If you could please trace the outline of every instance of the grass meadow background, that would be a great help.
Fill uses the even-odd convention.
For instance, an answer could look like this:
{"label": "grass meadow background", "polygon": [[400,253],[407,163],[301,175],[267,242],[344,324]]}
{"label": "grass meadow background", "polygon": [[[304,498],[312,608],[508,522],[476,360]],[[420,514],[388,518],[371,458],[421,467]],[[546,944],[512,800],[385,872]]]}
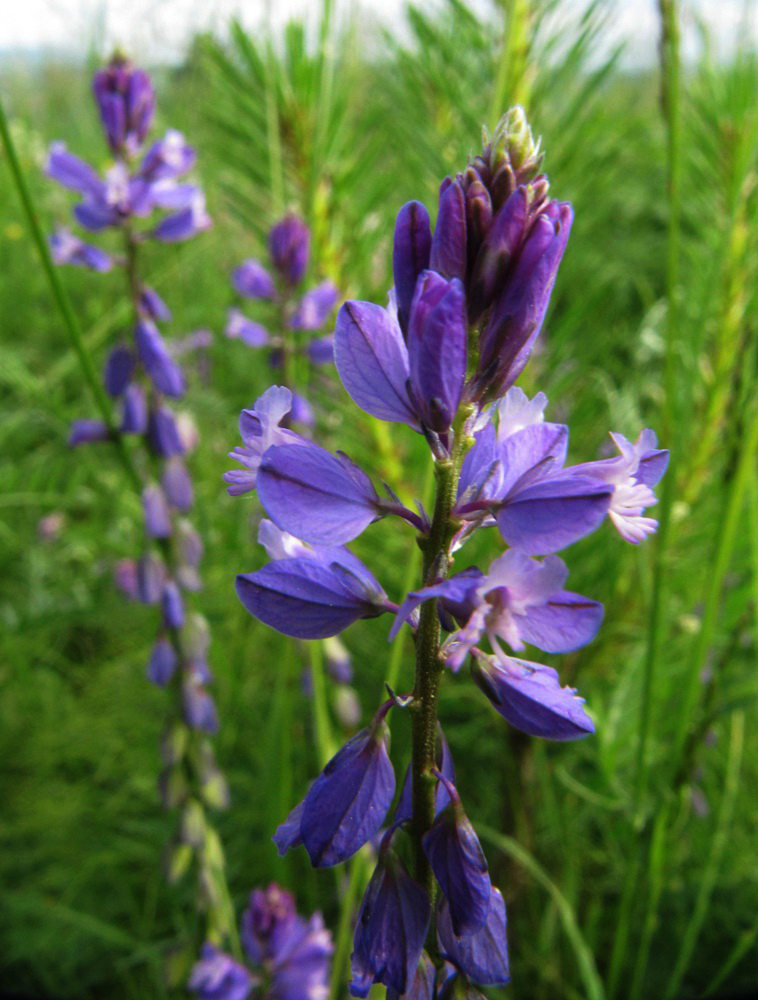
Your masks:
{"label": "grass meadow background", "polygon": [[[438,182],[477,150],[481,125],[520,102],[543,140],[553,196],[574,204],[576,220],[538,351],[519,384],[548,393],[550,417],[570,423],[572,461],[604,456],[609,428],[632,437],[649,425],[673,454],[659,506],[660,534],[640,549],[622,544],[608,525],[567,552],[571,588],[605,603],[606,622],[589,648],[553,661],[587,700],[598,735],[574,745],[545,745],[509,730],[464,675],[445,678],[440,709],[466,805],[507,902],[513,985],[503,994],[521,1000],[629,1000],[745,996],[758,984],[758,675],[758,439],[756,305],[758,282],[758,57],[742,45],[718,61],[704,33],[694,62],[680,65],[678,2],[660,0],[662,42],[659,68],[631,73],[603,41],[614,10],[602,2],[503,0],[484,15],[456,0],[406,8],[403,32],[369,35],[360,21],[337,22],[326,0],[315,34],[294,22],[273,43],[232,23],[220,37],[196,37],[181,66],[156,68],[157,130],[178,127],[194,145],[215,228],[184,246],[149,248],[146,276],[173,309],[172,335],[204,327],[215,333],[206,368],[195,368],[186,402],[201,433],[191,464],[197,499],[195,520],[205,540],[204,589],[195,603],[212,624],[211,658],[221,727],[214,746],[231,785],[232,806],[217,816],[237,911],[252,888],[275,879],[296,891],[302,912],[319,907],[336,933],[341,884],[295,855],[279,861],[269,837],[319,768],[312,704],[301,688],[306,649],[263,628],[243,611],[234,594],[233,576],[262,566],[255,501],[227,498],[221,479],[237,436],[237,414],[273,381],[262,354],[222,337],[233,266],[262,253],[266,229],[289,207],[303,213],[314,231],[311,276],[335,279],[345,296],[384,302],[390,282],[393,218],[405,200],[420,198],[435,213]],[[180,968],[202,932],[191,879],[171,887],[161,860],[176,821],[157,802],[158,743],[167,711],[166,695],[143,677],[155,628],[155,609],[125,603],[113,585],[113,564],[140,551],[140,504],[109,447],[66,450],[70,420],[96,414],[31,240],[4,156],[0,159],[0,983],[7,994],[37,998],[140,998],[184,995],[165,978],[172,961]],[[71,151],[104,166],[107,156],[88,87],[95,56],[80,66],[57,61],[0,66],[0,84],[15,143],[46,231],[68,218],[72,199],[42,175],[47,145],[63,138]],[[310,385],[322,445],[343,450],[410,501],[428,484],[424,443],[404,427],[380,426],[353,408],[332,372]],[[97,367],[129,321],[119,277],[71,269],[62,274]],[[386,523],[371,527],[354,546],[395,601],[416,581],[409,533]],[[380,697],[392,654],[385,621],[366,621],[346,632],[365,720]],[[57,539],[41,541],[37,523],[55,511],[66,519]],[[470,558],[487,562],[500,550],[495,536],[484,532]],[[401,691],[412,684],[411,642],[399,646]],[[409,740],[400,719],[392,728],[396,770]],[[329,710],[335,745],[351,734]]]}

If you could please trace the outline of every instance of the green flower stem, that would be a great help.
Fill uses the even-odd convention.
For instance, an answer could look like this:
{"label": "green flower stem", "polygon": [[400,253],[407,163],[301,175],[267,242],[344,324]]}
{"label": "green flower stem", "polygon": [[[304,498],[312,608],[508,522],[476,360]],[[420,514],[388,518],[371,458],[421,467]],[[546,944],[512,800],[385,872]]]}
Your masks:
{"label": "green flower stem", "polygon": [[33,240],[36,246],[47,278],[70,340],[103,421],[107,427],[115,445],[120,459],[135,490],[141,494],[142,482],[131,454],[119,432],[110,401],[102,385],[100,377],[86,347],[81,329],[59,274],[54,264],[25,178],[10,133],[3,105],[0,99],[0,133],[13,180],[21,202]]}

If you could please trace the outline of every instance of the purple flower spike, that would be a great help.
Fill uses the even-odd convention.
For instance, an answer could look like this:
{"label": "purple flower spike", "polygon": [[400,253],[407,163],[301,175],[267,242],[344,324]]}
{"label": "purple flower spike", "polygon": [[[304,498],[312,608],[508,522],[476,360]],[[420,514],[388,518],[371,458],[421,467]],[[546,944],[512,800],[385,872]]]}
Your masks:
{"label": "purple flower spike", "polygon": [[169,684],[175,672],[178,662],[178,657],[171,643],[161,636],[156,642],[153,648],[147,670],[147,678],[154,684],[163,688]]}
{"label": "purple flower spike", "polygon": [[154,113],[155,97],[150,78],[146,72],[133,68],[129,62],[122,57],[115,57],[107,68],[96,73],[93,80],[93,90],[109,145],[114,154],[119,155],[125,150],[132,155],[139,150],[150,127]]}
{"label": "purple flower spike", "polygon": [[301,822],[302,840],[314,867],[331,867],[349,859],[378,832],[391,805],[395,790],[395,775],[388,753],[389,731],[384,718],[394,703],[388,701],[382,706],[370,726],[353,736],[327,765],[311,787],[305,799]]}
{"label": "purple flower spike", "polygon": [[432,242],[429,268],[448,279],[457,278],[465,283],[467,270],[467,232],[465,195],[460,182],[456,180],[441,190],[439,202],[439,212]]}
{"label": "purple flower spike", "polygon": [[132,383],[126,389],[123,395],[123,412],[121,428],[122,433],[133,433],[140,434],[145,433],[148,425],[148,414],[147,403],[142,386]]}
{"label": "purple flower spike", "polygon": [[457,279],[447,282],[432,271],[424,271],[419,279],[412,304],[408,329],[408,352],[412,392],[425,425],[440,434],[449,429],[458,408],[466,373],[467,343],[467,332],[465,296],[463,285]]}
{"label": "purple flower spike", "polygon": [[335,335],[335,362],[344,387],[355,403],[366,412],[381,420],[407,424],[415,430],[420,430],[419,420],[409,401],[406,387],[410,374],[408,352],[399,325],[391,312],[371,303],[350,301],[342,306],[338,314]]}
{"label": "purple flower spike", "polygon": [[72,423],[67,443],[70,448],[107,441],[110,437],[110,433],[107,426],[101,421],[91,420],[79,420]]}
{"label": "purple flower spike", "polygon": [[471,935],[483,927],[489,914],[491,886],[486,859],[473,827],[464,812],[460,798],[454,785],[439,772],[434,772],[451,798],[451,803],[438,818],[422,839],[423,848],[449,905],[450,918],[454,932],[457,936]]}
{"label": "purple flower spike", "polygon": [[500,714],[515,727],[531,736],[563,742],[583,738],[595,732],[594,724],[584,710],[584,702],[571,687],[561,687],[558,675],[554,669],[536,663],[504,656],[487,656],[475,650],[475,659],[472,665],[472,677]]}
{"label": "purple flower spike", "polygon": [[161,601],[162,607],[164,628],[177,630],[183,627],[185,618],[184,605],[180,591],[176,583],[172,580],[168,580],[164,585]]}
{"label": "purple flower spike", "polygon": [[135,366],[135,357],[131,350],[124,345],[117,345],[109,354],[105,365],[103,379],[105,388],[110,396],[116,398],[122,395],[130,382]]}
{"label": "purple flower spike", "polygon": [[434,992],[436,976],[436,968],[426,953],[423,951],[413,979],[406,992],[401,995],[395,990],[390,987],[387,991],[387,1000],[434,1000]]}
{"label": "purple flower spike", "polygon": [[144,319],[135,326],[135,339],[139,357],[150,379],[158,390],[169,397],[178,398],[184,395],[185,389],[184,377],[179,366],[169,353],[157,328],[151,320]]}
{"label": "purple flower spike", "polygon": [[289,326],[294,331],[316,331],[322,328],[339,300],[340,294],[333,282],[325,281],[306,293],[290,319]]}
{"label": "purple flower spike", "polygon": [[425,206],[417,201],[412,201],[403,206],[398,215],[395,228],[393,255],[393,273],[397,306],[398,321],[402,330],[407,332],[412,302],[418,278],[422,272],[429,267],[432,239],[429,216]]}
{"label": "purple flower spike", "polygon": [[194,965],[188,984],[188,989],[196,993],[198,1000],[246,1000],[257,981],[245,967],[237,963],[233,959],[206,942],[202,947],[200,960]]}
{"label": "purple flower spike", "polygon": [[352,997],[367,998],[374,983],[380,983],[403,995],[413,982],[428,930],[430,919],[430,902],[426,890],[412,879],[402,861],[390,848],[392,831],[385,836],[380,849],[378,862],[363,899],[354,934],[354,950],[352,956],[352,981],[349,988]]}
{"label": "purple flower spike", "polygon": [[180,458],[172,458],[167,461],[164,468],[162,479],[163,490],[170,504],[182,513],[188,513],[191,509],[194,501],[192,482],[186,467]]}
{"label": "purple flower spike", "polygon": [[271,519],[281,528],[312,544],[319,545],[341,545],[355,538],[380,515],[379,499],[368,477],[345,456],[335,457],[315,445],[275,445],[264,453],[258,471],[257,488],[260,501]]}
{"label": "purple flower spike", "polygon": [[159,486],[152,484],[144,488],[142,498],[145,527],[148,536],[158,539],[168,539],[171,534],[171,517],[165,494]]}
{"label": "purple flower spike", "polygon": [[258,300],[273,300],[276,296],[276,291],[273,279],[263,265],[256,260],[251,259],[246,261],[233,272],[232,283],[236,291],[243,297]]}
{"label": "purple flower spike", "polygon": [[498,398],[516,381],[525,366],[535,340],[540,332],[558,270],[569,236],[573,219],[573,211],[567,203],[552,202],[538,215],[520,252],[503,295],[493,308],[493,312],[481,339],[479,364],[475,380],[475,393],[480,398]]}
{"label": "purple flower spike", "polygon": [[50,239],[50,248],[54,263],[59,266],[69,264],[84,267],[97,272],[106,273],[112,269],[113,262],[110,256],[95,246],[86,244],[76,237],[66,227],[59,227]]}
{"label": "purple flower spike", "polygon": [[292,287],[298,285],[304,276],[308,266],[310,239],[308,228],[303,220],[294,215],[288,215],[270,231],[268,242],[270,254],[275,267],[283,280]]}
{"label": "purple flower spike", "polygon": [[159,404],[155,408],[151,409],[148,417],[147,434],[152,449],[159,457],[164,458],[183,455],[186,449],[181,439],[175,419],[168,409]]}
{"label": "purple flower spike", "polygon": [[506,934],[507,922],[505,905],[499,890],[492,887],[489,914],[485,925],[476,933],[462,937],[456,936],[453,930],[449,905],[443,898],[438,911],[437,926],[439,944],[443,956],[455,965],[457,969],[478,984],[484,986],[506,986],[510,980]]}
{"label": "purple flower spike", "polygon": [[171,320],[172,314],[163,300],[151,287],[144,286],[140,294],[139,305],[141,312],[147,317],[157,322],[166,322]]}
{"label": "purple flower spike", "polygon": [[239,309],[229,309],[225,331],[226,337],[230,339],[239,339],[249,347],[256,348],[265,346],[269,341],[268,331],[260,324],[248,319]]}

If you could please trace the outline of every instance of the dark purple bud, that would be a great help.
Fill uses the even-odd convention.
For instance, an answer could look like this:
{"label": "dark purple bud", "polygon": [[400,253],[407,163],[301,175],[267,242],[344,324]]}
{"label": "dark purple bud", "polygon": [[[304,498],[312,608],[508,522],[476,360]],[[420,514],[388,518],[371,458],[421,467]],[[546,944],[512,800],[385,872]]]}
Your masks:
{"label": "dark purple bud", "polygon": [[269,341],[268,331],[263,325],[248,319],[239,309],[229,309],[224,335],[230,339],[239,339],[249,347],[256,348],[265,346]]}
{"label": "dark purple bud", "polygon": [[331,562],[304,557],[274,561],[255,573],[237,576],[236,585],[238,597],[247,610],[266,625],[292,637],[308,639],[325,638],[337,634],[359,619],[374,617],[386,610],[386,597],[378,584],[363,566],[361,575],[340,559],[339,550],[326,550],[335,553]]}
{"label": "dark purple bud", "polygon": [[434,1000],[435,992],[436,969],[426,952],[422,952],[421,957],[411,984],[402,995],[390,987],[387,991],[387,1000]]}
{"label": "dark purple bud", "polygon": [[269,249],[274,266],[284,281],[291,286],[299,285],[308,267],[310,236],[308,228],[303,220],[294,215],[288,215],[270,231],[268,241]]}
{"label": "dark purple bud", "polygon": [[139,300],[139,307],[142,313],[147,317],[157,322],[166,322],[171,320],[172,314],[161,297],[151,288],[147,286],[143,286]]}
{"label": "dark purple bud", "polygon": [[595,732],[594,724],[584,710],[584,702],[572,687],[561,687],[558,674],[551,668],[531,662],[506,656],[487,656],[476,650],[471,669],[473,679],[501,715],[515,727],[531,736],[563,742],[583,738]]}
{"label": "dark purple bud", "polygon": [[125,151],[132,155],[138,152],[151,125],[154,111],[155,97],[150,77],[144,71],[134,68],[122,57],[118,56],[113,58],[107,68],[96,73],[93,80],[93,90],[109,145],[114,154],[119,155]]}
{"label": "dark purple bud", "polygon": [[185,383],[181,369],[175,360],[171,357],[157,328],[152,321],[147,319],[137,323],[135,330],[135,338],[138,354],[148,376],[158,390],[169,397],[180,398],[185,393]]}
{"label": "dark purple bud", "polygon": [[503,293],[495,305],[480,342],[480,356],[475,381],[476,398],[488,399],[501,397],[516,380],[525,366],[535,340],[540,332],[558,270],[569,236],[574,214],[569,204],[553,202],[535,218]]}
{"label": "dark purple bud", "polygon": [[211,696],[201,683],[190,677],[185,680],[183,688],[184,717],[187,725],[192,729],[203,731],[210,734],[218,732],[219,726],[216,706]]}
{"label": "dark purple bud", "polygon": [[316,331],[322,328],[338,302],[340,296],[339,291],[332,281],[325,281],[305,294],[292,316],[289,323],[290,329],[297,331]]}
{"label": "dark purple bud", "polygon": [[311,787],[305,799],[301,822],[301,837],[314,867],[331,867],[347,860],[377,834],[391,805],[395,790],[395,775],[388,753],[389,730],[384,719],[393,702],[387,702],[378,712],[371,725],[352,738],[327,765]]}
{"label": "dark purple bud", "polygon": [[486,859],[473,827],[466,816],[455,786],[439,772],[434,772],[451,797],[451,804],[445,809],[422,839],[423,848],[449,905],[450,917],[454,933],[458,936],[470,935],[482,928],[487,920],[490,904],[491,886]]}
{"label": "dark purple bud", "polygon": [[79,420],[72,423],[67,444],[71,448],[105,441],[110,439],[110,433],[107,426],[101,421],[91,420]]}
{"label": "dark purple bud", "polygon": [[52,257],[55,264],[60,266],[69,264],[84,267],[103,274],[112,270],[113,262],[110,256],[95,246],[85,244],[64,227],[60,227],[50,238],[49,243]]}
{"label": "dark purple bud", "polygon": [[276,298],[276,292],[274,282],[271,276],[262,264],[256,260],[251,259],[246,261],[233,272],[232,283],[236,291],[243,297],[260,300],[272,300]]}
{"label": "dark purple bud", "polygon": [[184,462],[180,458],[176,457],[166,461],[164,468],[162,479],[163,490],[170,504],[182,513],[188,513],[193,505],[193,491],[192,482]]}
{"label": "dark purple bud", "polygon": [[429,267],[432,240],[429,216],[425,206],[419,202],[413,201],[403,206],[398,215],[395,228],[393,255],[393,271],[398,319],[401,329],[406,332],[410,316],[411,306],[418,278],[422,272]]}
{"label": "dark purple bud", "polygon": [[379,516],[378,495],[366,474],[344,456],[335,457],[315,445],[275,445],[264,453],[258,470],[257,487],[259,498],[269,517],[282,529],[309,543],[317,545],[341,545],[355,538]]}
{"label": "dark purple bud", "polygon": [[471,274],[481,246],[487,236],[492,224],[493,210],[489,192],[476,173],[472,171],[472,178],[466,187],[466,207],[468,258],[469,274]]}
{"label": "dark purple bud", "polygon": [[312,364],[317,365],[334,364],[334,359],[335,339],[333,335],[324,337],[313,340],[307,345],[306,352]]}
{"label": "dark purple bud", "polygon": [[159,404],[150,410],[147,428],[147,434],[150,445],[155,454],[162,458],[167,458],[183,455],[186,450],[180,436],[175,419],[168,409]]}
{"label": "dark purple bud", "polygon": [[145,528],[148,535],[153,538],[165,539],[171,536],[171,516],[166,498],[159,485],[151,484],[144,488],[142,495],[142,499]]}
{"label": "dark purple bud", "polygon": [[118,345],[109,353],[104,370],[104,382],[105,388],[109,395],[115,398],[121,396],[125,391],[131,379],[136,364],[134,355],[130,349],[124,345]]}
{"label": "dark purple bud", "polygon": [[198,1000],[246,1000],[257,981],[245,967],[237,963],[233,959],[206,942],[202,947],[200,960],[193,967],[188,984],[188,989],[196,993]]}
{"label": "dark purple bud", "polygon": [[301,821],[305,803],[304,800],[294,808],[283,823],[278,827],[273,839],[280,856],[284,856],[288,851],[297,848],[303,844],[301,832]]}
{"label": "dark purple bud", "polygon": [[406,386],[410,375],[408,353],[399,325],[389,311],[371,303],[350,301],[342,306],[338,314],[335,335],[335,362],[344,387],[355,403],[366,412],[380,420],[407,424],[415,430],[420,430],[419,420],[409,401]]}
{"label": "dark purple bud", "polygon": [[123,396],[123,413],[121,427],[122,433],[130,433],[143,434],[147,430],[148,422],[148,414],[146,397],[142,386],[132,383],[126,389]]}
{"label": "dark purple bud", "polygon": [[380,983],[403,995],[413,982],[427,934],[430,920],[430,901],[426,890],[412,879],[402,861],[389,847],[390,832],[382,843],[376,868],[368,885],[359,913],[354,936],[354,950],[352,956],[352,981],[349,988],[352,997],[367,998],[374,983]]}
{"label": "dark purple bud", "polygon": [[161,637],[155,642],[147,669],[147,678],[154,684],[160,687],[165,687],[170,683],[178,664],[178,659],[175,649],[166,638]]}
{"label": "dark purple bud", "polygon": [[498,213],[478,253],[470,282],[468,307],[470,317],[477,318],[491,305],[502,290],[508,270],[525,236],[529,219],[529,195],[526,188],[518,187]]}
{"label": "dark purple bud", "polygon": [[481,986],[506,986],[510,980],[506,935],[507,925],[505,905],[499,890],[492,887],[489,914],[485,925],[475,933],[462,937],[456,936],[453,930],[448,902],[442,898],[438,911],[437,924],[438,940],[443,957],[449,960],[457,969]]}
{"label": "dark purple bud", "polygon": [[464,192],[460,183],[457,179],[443,191],[440,196],[438,217],[432,241],[429,268],[448,279],[457,278],[465,283],[467,270],[467,241],[466,202]]}
{"label": "dark purple bud", "polygon": [[407,339],[412,393],[425,425],[440,434],[449,429],[457,411],[466,374],[467,340],[466,305],[463,285],[456,279],[448,282],[432,271],[424,271],[419,279],[411,308]]}
{"label": "dark purple bud", "polygon": [[161,559],[150,552],[139,559],[137,566],[137,576],[139,600],[144,604],[151,605],[157,604],[161,599],[165,578],[165,566]]}
{"label": "dark purple bud", "polygon": [[184,625],[184,603],[179,588],[173,580],[167,580],[164,585],[161,601],[162,606],[164,628],[178,630]]}

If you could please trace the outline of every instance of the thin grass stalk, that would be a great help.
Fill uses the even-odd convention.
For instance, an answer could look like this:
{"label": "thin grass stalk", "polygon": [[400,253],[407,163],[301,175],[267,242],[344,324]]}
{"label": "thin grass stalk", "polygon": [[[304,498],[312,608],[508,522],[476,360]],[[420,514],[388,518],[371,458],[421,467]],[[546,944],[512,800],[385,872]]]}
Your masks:
{"label": "thin grass stalk", "polygon": [[498,121],[504,110],[515,105],[521,105],[529,114],[533,74],[530,64],[532,41],[532,25],[534,18],[531,0],[501,0],[500,5],[504,19],[503,45],[497,67],[497,73],[489,118],[493,122]]}
{"label": "thin grass stalk", "polygon": [[336,752],[332,733],[326,696],[326,682],[324,674],[323,649],[322,643],[318,641],[307,642],[312,688],[312,698],[314,725],[319,762],[321,769],[330,761]]}
{"label": "thin grass stalk", "polygon": [[119,431],[112,409],[84,340],[82,332],[62,281],[54,266],[32,197],[21,167],[10,132],[2,101],[0,99],[0,132],[14,184],[18,193],[28,225],[65,328],[97,407],[110,435],[133,488],[141,495],[142,482],[129,450]]}
{"label": "thin grass stalk", "polygon": [[751,928],[744,931],[740,936],[724,962],[716,974],[708,983],[705,988],[698,996],[700,1000],[714,995],[724,981],[742,960],[753,948],[758,940],[758,919]]}
{"label": "thin grass stalk", "polygon": [[676,963],[664,995],[664,1000],[672,1000],[677,995],[683,978],[688,968],[707,914],[711,898],[726,847],[738,791],[744,745],[745,711],[733,713],[724,788],[720,810],[708,860],[700,878],[699,889],[696,902],[682,939]]}
{"label": "thin grass stalk", "polygon": [[267,36],[264,60],[264,74],[267,148],[269,161],[271,207],[274,218],[278,218],[284,210],[285,203],[284,178],[280,131],[281,126],[276,85],[276,69],[271,27],[271,4],[267,2],[266,9]]}

